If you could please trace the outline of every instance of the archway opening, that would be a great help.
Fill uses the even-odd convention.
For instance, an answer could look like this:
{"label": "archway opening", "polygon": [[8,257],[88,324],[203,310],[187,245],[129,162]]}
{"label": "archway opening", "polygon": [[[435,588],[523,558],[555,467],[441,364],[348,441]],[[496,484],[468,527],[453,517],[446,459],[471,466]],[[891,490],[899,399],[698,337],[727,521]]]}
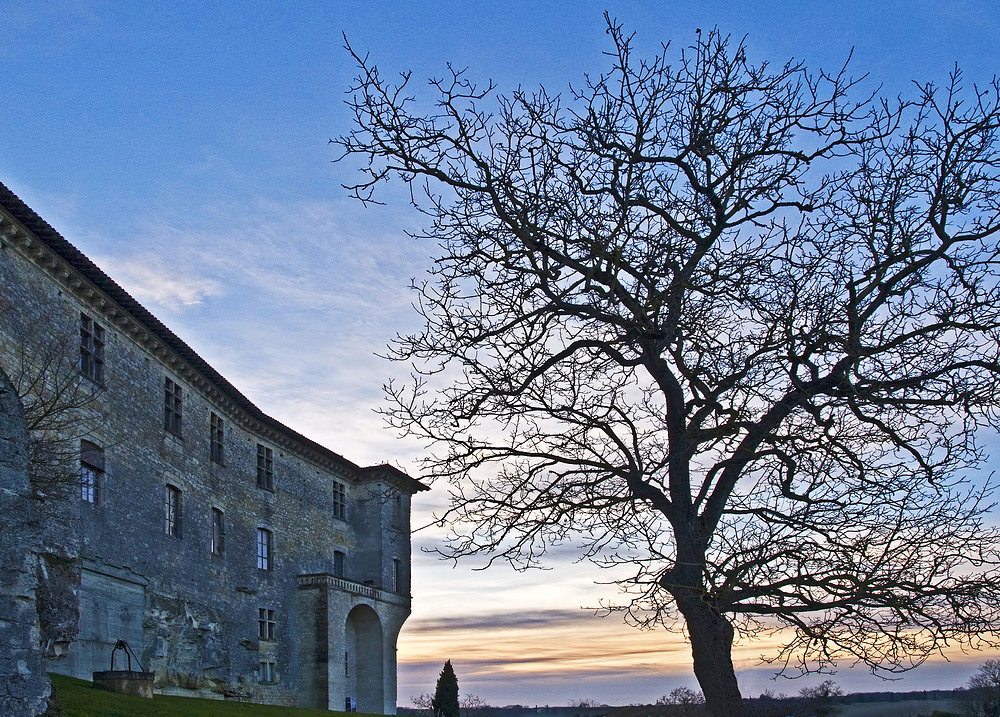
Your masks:
{"label": "archway opening", "polygon": [[368,605],[358,605],[351,610],[347,617],[345,633],[346,639],[345,671],[346,681],[345,696],[349,699],[353,698],[355,707],[359,712],[380,713],[384,712],[384,677],[383,632],[381,622],[376,612]]}

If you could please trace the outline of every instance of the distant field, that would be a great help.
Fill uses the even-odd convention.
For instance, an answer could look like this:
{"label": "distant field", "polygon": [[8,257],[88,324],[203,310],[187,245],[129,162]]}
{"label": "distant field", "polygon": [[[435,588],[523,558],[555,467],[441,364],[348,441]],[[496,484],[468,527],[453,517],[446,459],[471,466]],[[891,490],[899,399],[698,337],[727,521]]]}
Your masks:
{"label": "distant field", "polygon": [[958,711],[958,703],[953,700],[906,700],[908,701],[861,703],[846,705],[841,707],[838,717],[908,717],[920,715],[930,715],[934,710],[947,711]]}
{"label": "distant field", "polygon": [[[90,682],[53,674],[51,678],[57,704],[61,712],[61,717],[329,717],[336,714],[347,717],[347,713],[310,709],[257,705],[231,701],[224,701],[157,695],[151,700],[94,689]],[[360,712],[349,717],[364,717]]]}

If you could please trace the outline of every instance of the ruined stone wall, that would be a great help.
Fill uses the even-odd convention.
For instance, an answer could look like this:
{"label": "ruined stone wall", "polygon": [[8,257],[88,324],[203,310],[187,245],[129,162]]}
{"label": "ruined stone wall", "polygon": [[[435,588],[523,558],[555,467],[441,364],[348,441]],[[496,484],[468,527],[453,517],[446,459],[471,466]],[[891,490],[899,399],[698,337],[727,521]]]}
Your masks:
{"label": "ruined stone wall", "polygon": [[27,476],[27,432],[19,402],[6,375],[0,370],[0,514],[3,518],[3,539],[0,543],[0,620],[0,714],[11,717],[32,717],[45,710],[50,687],[37,646],[40,639],[39,624],[35,598],[37,583],[37,553],[41,544],[41,531]]}

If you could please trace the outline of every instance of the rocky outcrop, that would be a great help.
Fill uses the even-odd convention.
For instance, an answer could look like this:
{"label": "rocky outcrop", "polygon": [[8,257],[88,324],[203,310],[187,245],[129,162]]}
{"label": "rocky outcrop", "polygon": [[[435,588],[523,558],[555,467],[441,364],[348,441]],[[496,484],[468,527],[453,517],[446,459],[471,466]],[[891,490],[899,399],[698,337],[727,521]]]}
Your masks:
{"label": "rocky outcrop", "polygon": [[143,626],[149,651],[147,669],[155,673],[156,687],[175,686],[191,689],[211,689],[222,693],[228,676],[230,659],[222,635],[222,617],[181,599],[154,596],[147,610]]}

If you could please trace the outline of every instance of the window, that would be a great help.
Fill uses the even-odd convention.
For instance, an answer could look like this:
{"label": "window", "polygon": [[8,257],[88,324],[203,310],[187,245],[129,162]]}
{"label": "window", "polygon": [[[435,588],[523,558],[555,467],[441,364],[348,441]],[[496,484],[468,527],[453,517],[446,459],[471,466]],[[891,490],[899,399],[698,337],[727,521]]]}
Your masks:
{"label": "window", "polygon": [[392,562],[393,569],[392,578],[392,591],[397,593],[401,592],[402,585],[401,564],[400,560],[394,558]]}
{"label": "window", "polygon": [[210,416],[210,457],[212,461],[220,465],[224,465],[224,420],[213,411]]}
{"label": "window", "polygon": [[335,577],[344,577],[345,573],[345,553],[341,551],[334,551],[334,556],[333,573]]}
{"label": "window", "polygon": [[181,538],[181,528],[182,506],[181,502],[182,498],[180,489],[175,486],[168,484],[166,486],[164,508],[165,506],[165,534],[170,537],[175,538]]}
{"label": "window", "polygon": [[262,661],[259,664],[259,669],[258,680],[262,683],[271,683],[275,682],[274,675],[274,662]]}
{"label": "window", "polygon": [[164,424],[166,431],[179,437],[182,433],[182,387],[169,378],[165,378]]}
{"label": "window", "polygon": [[212,555],[222,556],[224,553],[225,527],[225,517],[223,511],[217,508],[212,508],[211,512],[212,514],[211,541],[210,546]]}
{"label": "window", "polygon": [[257,567],[262,570],[270,570],[272,557],[272,532],[263,528],[257,528]]}
{"label": "window", "polygon": [[402,527],[403,523],[402,517],[403,513],[402,504],[402,496],[397,492],[393,497],[392,520],[393,525],[398,528]]}
{"label": "window", "polygon": [[333,480],[333,514],[335,518],[341,519],[345,519],[346,513],[346,488],[343,482]]}
{"label": "window", "polygon": [[105,464],[103,449],[88,441],[81,441],[81,497],[83,501],[94,505],[98,504],[100,485],[103,481],[104,468]]}
{"label": "window", "polygon": [[259,640],[272,641],[275,639],[275,627],[274,610],[263,608],[258,608],[258,614]]}
{"label": "window", "polygon": [[257,487],[273,492],[273,468],[274,464],[273,455],[273,450],[258,443],[257,448]]}
{"label": "window", "polygon": [[83,376],[102,385],[104,381],[104,348],[105,344],[104,329],[96,322],[86,315],[81,313],[80,343],[80,371]]}

